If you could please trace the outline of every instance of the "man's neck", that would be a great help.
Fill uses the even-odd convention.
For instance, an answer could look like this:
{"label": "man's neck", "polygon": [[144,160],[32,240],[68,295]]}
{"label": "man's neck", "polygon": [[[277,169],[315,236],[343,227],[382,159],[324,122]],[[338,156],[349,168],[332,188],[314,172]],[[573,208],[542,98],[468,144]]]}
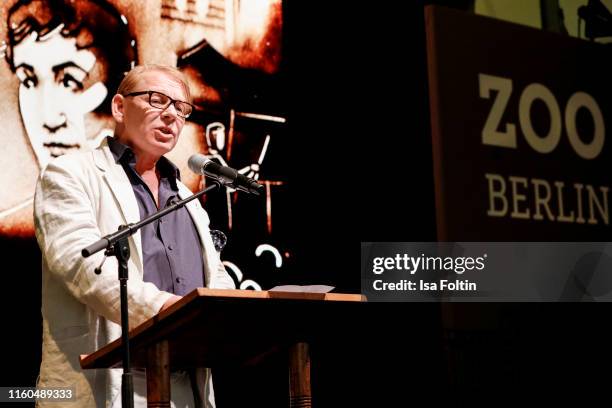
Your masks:
{"label": "man's neck", "polygon": [[156,167],[159,157],[154,157],[145,155],[141,153],[135,152],[136,158],[136,162],[135,169],[137,173],[141,176],[145,174],[156,174]]}
{"label": "man's neck", "polygon": [[122,138],[120,134],[115,133],[118,141],[132,149],[136,159],[135,169],[138,174],[142,176],[145,174],[156,174],[156,165],[160,158],[159,156],[154,156],[141,151],[134,146],[130,143]]}

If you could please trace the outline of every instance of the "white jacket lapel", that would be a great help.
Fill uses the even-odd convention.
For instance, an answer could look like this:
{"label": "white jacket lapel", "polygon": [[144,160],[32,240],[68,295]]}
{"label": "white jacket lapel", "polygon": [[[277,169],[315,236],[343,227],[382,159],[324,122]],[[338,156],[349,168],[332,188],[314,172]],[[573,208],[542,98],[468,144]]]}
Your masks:
{"label": "white jacket lapel", "polygon": [[[105,138],[99,149],[94,150],[93,155],[96,166],[103,172],[102,176],[107,185],[114,195],[115,201],[118,205],[122,213],[125,224],[135,223],[140,221],[140,211],[130,182],[121,165],[116,163]],[[134,241],[134,245],[137,249],[138,263],[142,266],[142,251],[140,230],[131,237]]]}

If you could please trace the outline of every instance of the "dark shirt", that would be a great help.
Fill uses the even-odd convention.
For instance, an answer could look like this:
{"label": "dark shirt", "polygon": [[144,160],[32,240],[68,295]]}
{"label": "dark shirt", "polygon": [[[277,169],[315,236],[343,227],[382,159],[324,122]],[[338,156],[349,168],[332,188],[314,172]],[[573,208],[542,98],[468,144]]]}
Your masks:
{"label": "dark shirt", "polygon": [[[201,244],[197,230],[187,209],[183,207],[147,225],[140,230],[141,236],[144,272],[144,281],[153,283],[161,290],[180,295],[185,295],[197,287],[204,287],[204,266],[203,262]],[[112,137],[108,137],[108,144],[116,162],[121,164],[131,183],[139,208],[141,219],[157,211],[158,209],[152,193],[142,178],[135,170],[136,158],[132,149]],[[157,163],[157,169],[160,175],[160,181],[158,192],[160,207],[165,207],[179,200],[177,182],[180,178],[179,169],[167,159],[163,155]]]}

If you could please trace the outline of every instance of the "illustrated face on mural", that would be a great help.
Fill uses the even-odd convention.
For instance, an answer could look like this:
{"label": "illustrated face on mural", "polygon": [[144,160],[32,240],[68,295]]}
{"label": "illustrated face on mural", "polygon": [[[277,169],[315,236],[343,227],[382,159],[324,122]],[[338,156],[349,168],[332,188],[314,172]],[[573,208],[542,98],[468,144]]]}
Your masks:
{"label": "illustrated face on mural", "polygon": [[105,0],[18,0],[10,9],[8,15],[8,45],[6,58],[11,69],[19,80],[19,110],[27,136],[40,168],[44,168],[51,158],[82,149],[88,150],[96,146],[105,135],[111,132],[110,98],[124,75],[136,61],[135,43],[127,27],[127,19]]}
{"label": "illustrated face on mural", "polygon": [[40,167],[44,168],[50,159],[72,151],[91,148],[86,137],[85,122],[85,115],[97,108],[106,98],[108,91],[102,81],[90,78],[90,73],[97,61],[95,54],[87,49],[78,49],[75,37],[65,37],[60,34],[61,25],[40,38],[38,32],[33,32],[13,48],[13,59],[15,67],[15,73],[20,82],[19,93],[19,108],[28,137]]}
{"label": "illustrated face on mural", "polygon": [[16,105],[3,107],[21,115],[21,128],[11,115],[10,137],[5,138],[10,147],[4,174],[0,174],[0,184],[12,186],[0,191],[0,235],[12,235],[31,236],[34,232],[31,206],[35,183],[40,170],[54,157],[80,150],[88,150],[97,146],[102,139],[113,132],[110,100],[124,75],[137,61],[137,47],[133,32],[126,16],[120,13],[117,6],[106,0],[16,0],[3,5],[7,31],[0,51],[6,60],[6,66],[18,81],[18,87],[5,91],[12,94],[2,102],[16,101]]}

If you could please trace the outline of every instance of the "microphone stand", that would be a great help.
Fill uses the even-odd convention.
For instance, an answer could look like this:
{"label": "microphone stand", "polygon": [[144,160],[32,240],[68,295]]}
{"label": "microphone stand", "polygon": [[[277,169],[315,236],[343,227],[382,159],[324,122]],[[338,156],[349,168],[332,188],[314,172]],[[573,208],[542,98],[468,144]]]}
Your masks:
{"label": "microphone stand", "polygon": [[[118,263],[118,278],[120,282],[120,297],[122,341],[123,372],[122,377],[122,408],[134,408],[133,381],[130,365],[128,310],[127,285],[128,275],[128,263],[130,252],[128,238],[144,226],[182,207],[187,203],[219,187],[219,183],[215,182],[201,191],[175,203],[147,217],[136,223],[120,226],[117,232],[109,234],[82,250],[82,256],[86,258],[100,251],[105,248],[105,256],[116,256]],[[101,267],[95,269],[96,274],[101,274]]]}

